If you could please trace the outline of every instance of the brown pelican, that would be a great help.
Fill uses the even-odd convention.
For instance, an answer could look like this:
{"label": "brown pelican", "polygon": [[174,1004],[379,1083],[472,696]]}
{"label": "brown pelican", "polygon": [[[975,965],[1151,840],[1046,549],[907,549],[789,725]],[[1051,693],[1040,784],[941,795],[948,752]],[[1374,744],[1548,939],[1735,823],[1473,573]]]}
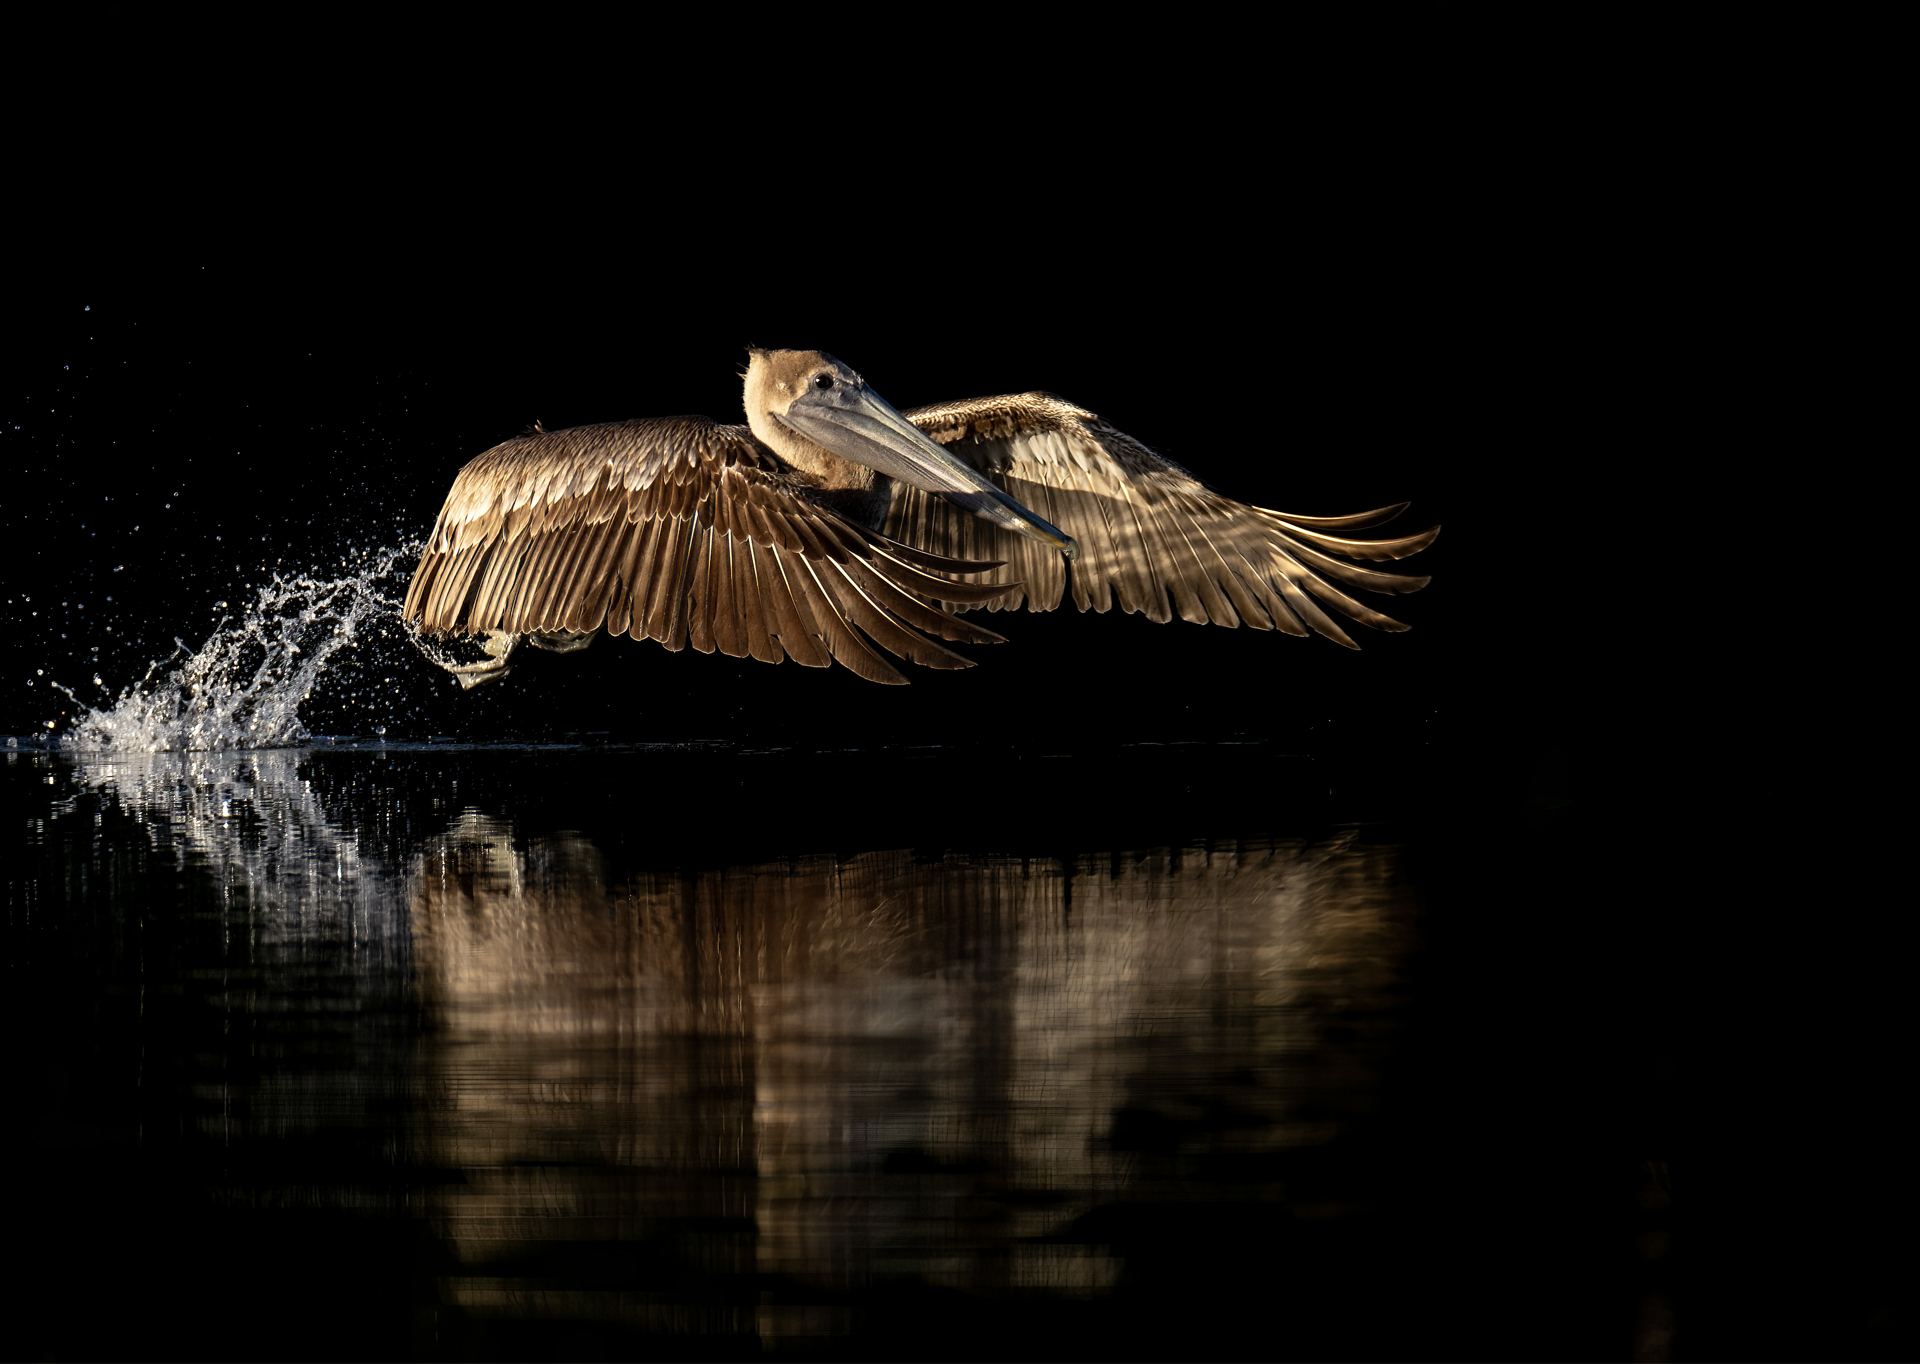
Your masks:
{"label": "brown pelican", "polygon": [[[1354,600],[1335,583],[1397,594],[1425,587],[1428,578],[1376,571],[1349,561],[1401,559],[1429,545],[1438,527],[1396,539],[1358,540],[1330,534],[1387,522],[1407,503],[1337,518],[1279,513],[1229,500],[1082,407],[1038,391],[896,411],[847,365],[820,351],[752,350],[745,377],[745,427],[689,415],[524,433],[481,454],[458,473],[412,581],[403,611],[426,632],[487,636],[487,662],[451,669],[466,687],[503,676],[522,641],[563,652],[583,647],[600,631],[702,651],[824,668],[835,661],[874,682],[905,682],[878,650],[936,669],[973,666],[935,641],[995,642],[1004,638],[954,614],[967,609],[1052,611],[1069,589],[1079,610],[1109,610],[1306,635],[1310,628],[1350,648],[1357,647],[1325,608],[1384,631],[1408,627]],[[1005,565],[1010,582],[963,580]]]}

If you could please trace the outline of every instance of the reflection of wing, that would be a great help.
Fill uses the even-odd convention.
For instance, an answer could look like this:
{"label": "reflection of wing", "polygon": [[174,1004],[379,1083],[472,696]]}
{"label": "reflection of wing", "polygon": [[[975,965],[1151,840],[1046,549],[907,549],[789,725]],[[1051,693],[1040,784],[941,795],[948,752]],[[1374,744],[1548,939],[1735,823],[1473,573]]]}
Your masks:
{"label": "reflection of wing", "polygon": [[996,565],[960,562],[896,545],[810,498],[809,486],[755,442],[746,428],[685,416],[526,434],[483,453],[460,472],[440,514],[408,593],[404,614],[432,632],[609,631],[680,648],[822,667],[835,660],[871,681],[905,681],[858,633],[900,656],[936,669],[973,666],[926,637],[984,642],[1002,638],[929,605],[922,599],[971,604],[1003,594],[998,584],[953,582],[929,573],[971,572]]}
{"label": "reflection of wing", "polygon": [[1380,592],[1412,592],[1426,585],[1428,578],[1378,572],[1346,561],[1406,558],[1432,542],[1439,528],[1392,540],[1352,540],[1324,533],[1378,524],[1394,517],[1406,504],[1346,517],[1318,518],[1278,513],[1229,500],[1096,416],[1049,394],[1034,392],[928,406],[905,413],[916,426],[988,476],[1018,502],[1079,541],[1080,558],[1069,565],[1058,552],[975,517],[941,498],[895,482],[886,534],[936,553],[1004,561],[1025,588],[985,604],[989,610],[1054,610],[1069,579],[1078,609],[1105,612],[1114,604],[1163,623],[1176,611],[1183,620],[1307,634],[1306,625],[1349,647],[1358,647],[1320,607],[1322,601],[1356,621],[1391,632],[1408,628],[1346,596],[1333,582]]}

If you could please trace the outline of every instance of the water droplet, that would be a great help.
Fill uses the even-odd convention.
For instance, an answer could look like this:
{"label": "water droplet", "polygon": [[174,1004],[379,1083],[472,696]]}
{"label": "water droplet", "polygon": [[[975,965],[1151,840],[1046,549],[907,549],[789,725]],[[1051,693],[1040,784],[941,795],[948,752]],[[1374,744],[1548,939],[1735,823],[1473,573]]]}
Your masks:
{"label": "water droplet", "polygon": [[[110,705],[81,712],[61,744],[76,749],[110,748],[126,751],[275,747],[303,743],[309,736],[299,716],[300,704],[314,695],[334,653],[363,639],[389,644],[416,638],[398,627],[399,595],[392,580],[410,565],[420,546],[408,543],[355,570],[306,573],[290,580],[277,572],[232,614],[221,618],[213,636],[195,651],[176,638],[176,654],[150,665],[146,677],[125,689]],[[222,600],[215,606],[225,612],[231,603]]]}

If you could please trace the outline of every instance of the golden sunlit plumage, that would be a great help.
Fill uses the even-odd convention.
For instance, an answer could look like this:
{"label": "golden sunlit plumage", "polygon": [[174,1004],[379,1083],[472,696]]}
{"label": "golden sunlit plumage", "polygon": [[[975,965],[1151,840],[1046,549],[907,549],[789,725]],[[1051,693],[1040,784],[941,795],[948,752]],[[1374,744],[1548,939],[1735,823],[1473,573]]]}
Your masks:
{"label": "golden sunlit plumage", "polygon": [[912,488],[896,488],[885,527],[888,534],[965,557],[1003,559],[1023,587],[987,605],[988,610],[1053,610],[1070,584],[1077,609],[1107,612],[1113,605],[1163,623],[1176,614],[1185,621],[1307,634],[1307,626],[1349,647],[1357,647],[1314,599],[1378,630],[1401,631],[1408,627],[1352,599],[1326,579],[1377,592],[1406,593],[1425,587],[1429,578],[1365,569],[1344,559],[1382,560],[1409,557],[1434,541],[1439,527],[1392,540],[1353,540],[1324,533],[1381,524],[1400,514],[1406,503],[1344,517],[1307,517],[1249,506],[1222,496],[1091,412],[1047,393],[1032,392],[922,407],[905,414],[914,424],[1026,505],[1077,538],[1081,554],[1073,564]]}
{"label": "golden sunlit plumage", "polygon": [[[580,648],[600,630],[706,652],[824,667],[835,661],[876,682],[905,681],[873,646],[927,667],[973,666],[933,641],[997,642],[1002,638],[952,614],[969,608],[1052,610],[1069,591],[1080,610],[1111,610],[1305,635],[1310,628],[1355,648],[1325,607],[1380,630],[1407,628],[1351,598],[1336,583],[1383,593],[1417,591],[1428,579],[1377,571],[1350,561],[1405,558],[1432,542],[1438,528],[1391,540],[1353,540],[1332,533],[1386,522],[1406,504],[1341,518],[1298,517],[1230,501],[1088,411],[1046,393],[1023,393],[895,412],[848,367],[819,351],[754,351],[746,377],[746,427],[684,416],[527,433],[485,452],[460,471],[431,535],[404,607],[426,632],[491,636],[491,661],[454,670],[466,686],[501,676],[522,637],[546,648]],[[999,582],[962,580],[1006,564]]]}

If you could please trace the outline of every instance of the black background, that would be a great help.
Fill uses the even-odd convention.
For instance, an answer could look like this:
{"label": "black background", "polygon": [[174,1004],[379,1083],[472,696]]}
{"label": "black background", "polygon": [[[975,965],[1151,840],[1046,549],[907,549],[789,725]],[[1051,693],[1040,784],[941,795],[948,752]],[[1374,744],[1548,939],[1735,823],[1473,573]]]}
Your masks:
{"label": "black background", "polygon": [[[1416,1300],[1445,1306],[1420,1348],[1461,1357],[1609,1356],[1628,1335],[1632,1188],[1650,1159],[1673,1171],[1681,1351],[1690,1358],[1870,1354],[1890,1338],[1885,1267],[1842,1240],[1810,1279],[1791,1270],[1818,1218],[1753,1190],[1708,1112],[1758,1061],[1725,1019],[1688,1041],[1713,929],[1712,839],[1693,825],[1677,865],[1666,839],[1699,808],[1687,754],[1646,728],[1648,713],[1688,692],[1690,608],[1641,553],[1654,508],[1685,505],[1727,457],[1713,438],[1713,365],[1742,316],[1728,305],[1737,242],[1715,200],[1742,162],[1738,108],[1692,94],[1713,50],[1673,34],[1469,33],[1445,16],[1408,26],[1172,42],[1150,33],[1122,61],[1079,44],[1019,62],[979,35],[955,70],[908,81],[845,80],[832,98],[674,101],[663,75],[728,68],[696,50],[649,53],[639,68],[585,42],[502,43],[492,66],[445,70],[427,112],[396,114],[407,58],[378,55],[275,99],[273,72],[116,89],[154,32],[117,22],[81,90],[114,94],[98,124],[41,105],[19,124],[29,154],[7,339],[0,733],[36,735],[73,708],[48,683],[119,690],[181,638],[190,646],[272,567],[327,570],[348,550],[425,533],[459,465],[537,419],[547,427],[689,411],[735,420],[745,345],[823,347],[856,366],[895,405],[1042,387],[1089,407],[1233,497],[1325,515],[1412,500],[1397,529],[1447,528],[1409,568],[1435,575],[1426,592],[1379,604],[1414,627],[1350,653],[1322,640],[1072,614],[991,618],[1011,642],[970,649],[980,667],[881,689],[851,676],[608,641],[467,695],[416,658],[383,695],[358,684],[315,698],[315,730],[392,736],[710,738],[762,745],[1007,742],[1063,753],[1117,741],[1246,738],[1418,774],[1447,931],[1432,948],[1451,989],[1435,1010],[1433,1103],[1477,1118],[1425,1154],[1437,1227],[1451,1188],[1494,1179],[1506,1212],[1460,1230]],[[1020,818],[1074,793],[1052,773]],[[976,117],[983,91],[1008,121]]]}

